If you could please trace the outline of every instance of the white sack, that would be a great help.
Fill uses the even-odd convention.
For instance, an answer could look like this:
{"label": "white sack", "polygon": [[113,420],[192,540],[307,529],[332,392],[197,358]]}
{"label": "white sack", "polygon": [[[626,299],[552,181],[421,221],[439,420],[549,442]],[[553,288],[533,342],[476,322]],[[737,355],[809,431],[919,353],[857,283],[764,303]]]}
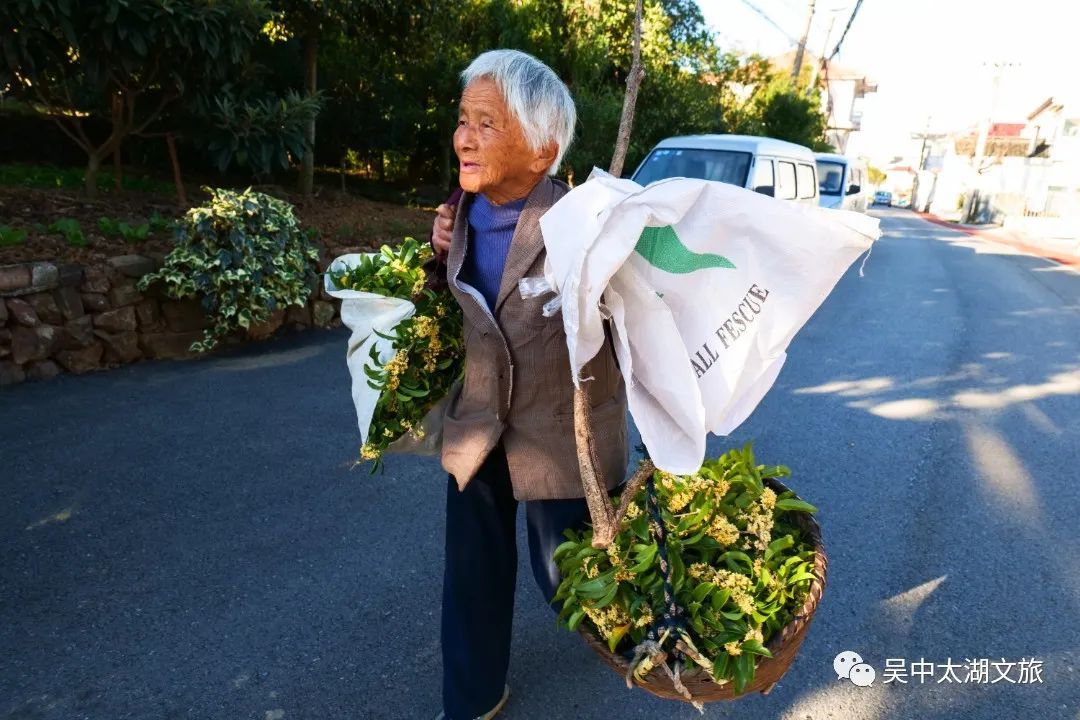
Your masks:
{"label": "white sack", "polygon": [[594,170],[589,180],[565,195],[540,220],[547,251],[545,277],[560,296],[573,380],[577,382],[580,370],[600,349],[604,339],[602,319],[610,316],[620,366],[627,386],[629,409],[656,466],[681,475],[696,472],[704,460],[706,432],[728,435],[748,417],[777,378],[793,336],[813,314],[852,262],[880,236],[877,220],[863,214],[799,205],[722,183],[682,178],[661,180],[646,187]]}
{"label": "white sack", "polygon": [[[362,254],[347,254],[334,259],[324,277],[324,286],[328,294],[341,300],[341,317],[343,324],[352,331],[347,345],[346,360],[351,378],[351,393],[356,411],[362,444],[367,442],[372,419],[381,391],[370,387],[364,368],[370,365],[374,370],[370,356],[372,346],[378,350],[379,367],[390,361],[395,354],[392,341],[379,337],[374,331],[393,336],[396,325],[415,314],[415,305],[410,301],[366,292],[337,288],[328,274],[358,265]],[[421,440],[417,440],[408,432],[387,447],[388,452],[433,455],[440,452],[442,421],[446,408],[460,389],[459,384],[455,384],[448,395],[438,401],[426,415],[421,425],[425,433]]]}

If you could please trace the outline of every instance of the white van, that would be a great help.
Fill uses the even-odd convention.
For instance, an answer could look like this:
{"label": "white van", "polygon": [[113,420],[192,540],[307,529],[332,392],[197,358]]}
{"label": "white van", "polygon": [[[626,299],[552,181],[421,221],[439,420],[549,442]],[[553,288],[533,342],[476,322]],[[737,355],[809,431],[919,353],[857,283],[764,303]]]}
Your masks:
{"label": "white van", "polygon": [[743,187],[781,199],[816,205],[818,201],[818,182],[814,153],[804,146],[767,137],[732,135],[694,135],[668,138],[657,144],[633,174],[632,179],[642,185],[669,177],[686,177],[723,182]]}
{"label": "white van", "polygon": [[868,172],[866,165],[860,161],[843,155],[828,153],[816,153],[817,170],[820,181],[820,205],[827,208],[851,210],[861,212],[866,212],[869,201]]}

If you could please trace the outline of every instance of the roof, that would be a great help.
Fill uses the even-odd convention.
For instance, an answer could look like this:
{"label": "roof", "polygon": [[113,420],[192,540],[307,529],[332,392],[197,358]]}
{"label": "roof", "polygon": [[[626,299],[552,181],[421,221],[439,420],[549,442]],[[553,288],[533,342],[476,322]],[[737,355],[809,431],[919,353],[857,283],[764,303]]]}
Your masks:
{"label": "roof", "polygon": [[1027,118],[1029,121],[1034,119],[1044,111],[1050,108],[1054,103],[1054,97],[1049,97],[1038,106]]}
{"label": "roof", "polygon": [[815,153],[815,158],[820,161],[825,161],[838,162],[857,167],[866,165],[866,163],[858,158],[836,153]]}
{"label": "roof", "polygon": [[993,137],[1019,137],[1022,131],[1025,127],[1025,123],[1005,123],[995,122],[990,125],[988,132],[988,136]]}
{"label": "roof", "polygon": [[664,139],[655,146],[659,148],[707,149],[740,151],[765,154],[780,153],[797,156],[813,162],[814,154],[810,149],[801,145],[773,138],[758,136],[715,134],[679,136]]}

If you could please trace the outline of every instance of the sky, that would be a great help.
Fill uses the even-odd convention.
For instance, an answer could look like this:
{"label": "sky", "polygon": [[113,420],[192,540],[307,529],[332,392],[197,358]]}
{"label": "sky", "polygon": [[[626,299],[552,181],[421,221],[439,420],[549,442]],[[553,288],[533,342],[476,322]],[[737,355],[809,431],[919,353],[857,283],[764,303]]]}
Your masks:
{"label": "sky", "polygon": [[[1022,122],[1046,97],[1080,96],[1080,79],[1072,68],[1079,67],[1077,47],[1080,43],[1080,3],[1058,0],[1025,0],[1018,2],[955,0],[864,0],[835,61],[845,67],[861,70],[878,83],[878,92],[863,102],[863,133],[848,148],[849,153],[878,158],[909,151],[911,132],[948,132],[976,126],[982,116],[992,116],[994,122]],[[793,49],[805,25],[808,5],[805,0],[697,0],[707,23],[716,34],[722,46],[772,56]],[[818,0],[807,49],[818,55],[835,47],[855,5],[854,0]],[[751,8],[751,4],[769,17],[783,32]],[[831,35],[825,38],[832,16],[836,18]],[[1000,73],[996,92],[993,79]]]}

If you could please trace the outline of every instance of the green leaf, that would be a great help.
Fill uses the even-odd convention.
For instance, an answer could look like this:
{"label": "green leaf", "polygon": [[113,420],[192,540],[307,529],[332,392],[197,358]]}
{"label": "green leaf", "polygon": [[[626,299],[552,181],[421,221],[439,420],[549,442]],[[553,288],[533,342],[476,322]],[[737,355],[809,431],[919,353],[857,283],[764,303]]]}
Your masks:
{"label": "green leaf", "polygon": [[631,624],[627,624],[613,628],[607,640],[607,642],[610,652],[615,653],[618,644],[622,638],[631,627]]}
{"label": "green leaf", "polygon": [[789,585],[810,580],[810,581],[818,579],[813,573],[802,571],[791,577],[787,578],[787,582]]}
{"label": "green leaf", "polygon": [[748,574],[753,573],[753,560],[744,552],[736,550],[731,550],[722,554],[717,560],[727,563],[729,570],[737,572],[743,570]]}
{"label": "green leaf", "polygon": [[778,511],[798,511],[810,513],[815,513],[818,511],[816,507],[804,501],[796,499],[791,498],[787,499],[777,500],[775,506]]}
{"label": "green leaf", "polygon": [[704,582],[695,587],[690,596],[696,601],[703,601],[716,587],[715,583],[708,582]]}
{"label": "green leaf", "polygon": [[742,694],[746,687],[753,682],[754,672],[754,654],[744,654],[734,658],[734,693],[738,695]]}
{"label": "green leaf", "polygon": [[790,535],[786,535],[776,539],[769,544],[765,554],[765,560],[768,561],[778,552],[789,548],[794,545],[794,538]]}
{"label": "green leaf", "polygon": [[714,610],[720,610],[727,602],[730,598],[731,594],[731,590],[726,588],[721,588],[711,595],[710,601]]}
{"label": "green leaf", "polygon": [[651,544],[645,552],[639,554],[637,563],[630,568],[630,571],[636,575],[642,573],[650,567],[655,561],[658,552],[658,548],[656,544]]}
{"label": "green leaf", "polygon": [[553,553],[553,557],[557,560],[562,555],[572,550],[580,544],[573,540],[568,540],[557,546]]}
{"label": "green leaf", "polygon": [[619,588],[619,584],[613,581],[610,587],[600,598],[596,600],[595,609],[601,609],[613,602],[617,593]]}
{"label": "green leaf", "polygon": [[756,639],[752,639],[743,642],[740,646],[740,649],[745,652],[766,657],[772,657],[772,653],[767,648],[763,646],[761,642]]}

